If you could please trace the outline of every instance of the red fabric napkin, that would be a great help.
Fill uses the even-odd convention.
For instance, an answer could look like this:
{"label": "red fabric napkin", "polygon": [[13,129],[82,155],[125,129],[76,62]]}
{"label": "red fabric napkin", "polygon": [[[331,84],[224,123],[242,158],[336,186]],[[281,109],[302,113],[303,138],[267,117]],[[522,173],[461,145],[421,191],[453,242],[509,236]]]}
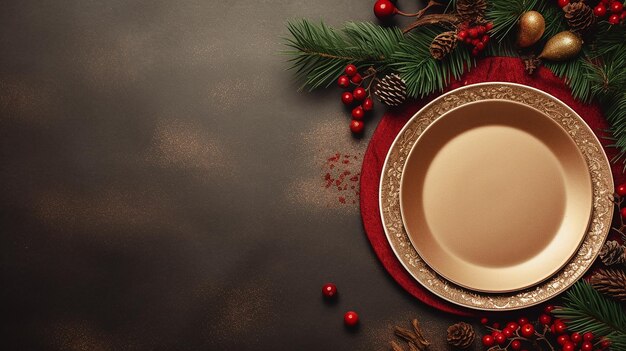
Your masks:
{"label": "red fabric napkin", "polygon": [[[462,308],[447,302],[431,293],[417,282],[412,277],[403,267],[393,252],[386,238],[382,225],[379,209],[378,195],[380,178],[384,161],[391,144],[403,126],[418,110],[438,95],[434,95],[424,99],[406,104],[401,109],[388,111],[383,117],[371,139],[363,161],[361,176],[360,204],[363,223],[368,238],[377,256],[385,268],[398,283],[409,293],[428,305],[443,311],[465,316],[476,315],[474,311]],[[512,82],[526,85],[540,89],[558,98],[577,112],[589,125],[601,141],[610,160],[616,154],[616,150],[607,146],[611,142],[606,139],[608,126],[597,104],[586,105],[573,99],[568,88],[561,79],[555,76],[547,68],[542,67],[531,77],[524,72],[523,64],[519,58],[497,57],[481,59],[477,66],[458,81],[452,83],[446,91],[470,84],[493,81]],[[613,165],[612,169],[616,184],[623,183],[625,178],[620,165]]]}

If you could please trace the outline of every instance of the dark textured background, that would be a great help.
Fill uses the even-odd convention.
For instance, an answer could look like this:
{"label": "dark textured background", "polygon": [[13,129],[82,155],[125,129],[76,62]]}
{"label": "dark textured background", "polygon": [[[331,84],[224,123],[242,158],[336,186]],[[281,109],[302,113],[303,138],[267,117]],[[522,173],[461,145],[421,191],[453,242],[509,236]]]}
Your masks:
{"label": "dark textured background", "polygon": [[[363,152],[382,110],[378,108],[362,140],[352,138],[348,130],[348,118],[339,101],[339,88],[312,94],[298,93],[279,51],[287,18],[309,17],[337,25],[348,20],[372,20],[372,1],[278,1],[149,1],[3,1],[0,10],[0,216],[1,324],[0,343],[6,350],[133,350],[156,349],[203,350],[383,350],[392,338],[391,326],[419,317],[436,350],[445,350],[445,327],[458,320],[421,305],[395,284],[377,261],[363,233],[357,204],[340,204],[337,191],[324,187],[325,160],[337,152],[357,157],[346,169],[358,173]],[[338,284],[341,298],[334,306],[322,302],[320,288],[327,280]],[[362,325],[355,333],[343,329],[342,316],[347,309],[358,310]]]}

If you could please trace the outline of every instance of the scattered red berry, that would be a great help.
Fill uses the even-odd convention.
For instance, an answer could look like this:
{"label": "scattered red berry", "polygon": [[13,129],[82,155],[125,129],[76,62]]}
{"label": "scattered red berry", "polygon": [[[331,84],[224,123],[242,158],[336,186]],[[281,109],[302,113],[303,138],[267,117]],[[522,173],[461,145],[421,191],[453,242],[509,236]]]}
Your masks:
{"label": "scattered red berry", "polygon": [[534,335],[535,331],[535,329],[532,324],[528,323],[526,323],[520,327],[520,334],[523,336],[527,338],[529,338]]}
{"label": "scattered red berry", "polygon": [[513,340],[510,345],[513,350],[520,350],[521,348],[521,342],[518,340]]}
{"label": "scattered red berry", "polygon": [[591,332],[587,332],[583,334],[583,340],[586,341],[592,341],[594,338],[595,337],[593,333]]}
{"label": "scattered red berry", "polygon": [[557,338],[557,343],[560,345],[566,345],[564,344],[570,341],[570,340],[568,336],[564,334],[563,335],[559,335]]}
{"label": "scattered red berry", "polygon": [[483,42],[479,42],[474,46],[480,51],[481,51],[485,49],[485,46]]}
{"label": "scattered red berry", "polygon": [[622,12],[623,8],[623,4],[621,2],[617,1],[613,1],[610,3],[610,7],[609,7],[612,13],[618,14]]}
{"label": "scattered red berry", "polygon": [[489,31],[492,29],[493,29],[493,24],[492,22],[488,22],[485,26],[486,30]]}
{"label": "scattered red berry", "polygon": [[368,111],[372,110],[373,108],[373,100],[370,98],[366,98],[362,104],[363,110]]}
{"label": "scattered red berry", "polygon": [[625,218],[626,218],[626,207],[625,207],[621,209],[620,212],[621,216]]}
{"label": "scattered red berry", "polygon": [[355,134],[361,134],[364,129],[364,124],[362,121],[358,120],[352,120],[350,123],[350,130]]}
{"label": "scattered red berry", "polygon": [[346,72],[347,76],[351,77],[358,73],[357,67],[356,66],[352,64],[348,64],[345,69],[345,74]]}
{"label": "scattered red berry", "polygon": [[524,326],[524,325],[529,323],[529,322],[528,318],[524,317],[522,317],[518,319],[518,323],[520,326]]}
{"label": "scattered red berry", "polygon": [[367,94],[367,93],[365,89],[361,87],[358,87],[354,89],[353,94],[355,100],[361,101],[365,99]]}
{"label": "scattered red berry", "polygon": [[606,339],[602,339],[602,341],[600,343],[600,347],[603,349],[609,348],[611,345],[611,344],[610,340]]}
{"label": "scattered red berry", "polygon": [[352,93],[348,92],[343,92],[341,98],[342,102],[346,105],[350,105],[354,101],[354,97]]}
{"label": "scattered red berry", "polygon": [[364,112],[365,113],[362,107],[363,106],[357,106],[352,110],[351,114],[354,120],[362,120],[364,116]]}
{"label": "scattered red berry", "polygon": [[546,314],[542,314],[541,316],[540,314],[539,321],[540,323],[546,325],[550,324],[552,318],[548,315]]}
{"label": "scattered red berry", "polygon": [[504,334],[503,334],[499,332],[492,337],[494,337],[494,341],[498,344],[501,345],[505,344],[507,339]]}
{"label": "scattered red berry", "polygon": [[562,8],[569,4],[571,2],[568,0],[558,0],[558,6]]}
{"label": "scattered red berry", "polygon": [[593,351],[593,344],[591,342],[587,341],[586,341],[582,343],[580,350],[583,351]]}
{"label": "scattered red berry", "polygon": [[337,293],[337,288],[335,284],[331,283],[328,283],[323,286],[322,291],[323,295],[327,298],[333,298]]}
{"label": "scattered red berry", "polygon": [[560,334],[564,333],[567,329],[567,327],[564,323],[559,321],[559,323],[556,323],[555,321],[555,330],[556,334]]}
{"label": "scattered red berry", "polygon": [[626,196],[626,184],[621,184],[616,187],[616,193],[620,196]]}
{"label": "scattered red berry", "polygon": [[492,335],[486,334],[488,335],[484,335],[482,339],[482,342],[485,347],[490,347],[494,345],[495,343],[494,337]]}
{"label": "scattered red berry", "polygon": [[358,324],[359,320],[359,317],[357,313],[353,311],[349,311],[344,314],[344,322],[347,326],[352,327]]}
{"label": "scattered red berry", "polygon": [[381,20],[386,20],[390,18],[396,13],[396,9],[394,4],[391,1],[387,0],[377,0],[374,5],[374,12],[377,18]]}
{"label": "scattered red berry", "polygon": [[481,324],[486,325],[488,322],[488,318],[484,317],[482,318],[481,318],[480,322]]}
{"label": "scattered red berry", "polygon": [[607,11],[607,9],[605,5],[601,3],[599,3],[594,9],[593,11],[595,16],[598,17],[603,17],[606,15]]}
{"label": "scattered red berry", "polygon": [[344,75],[340,76],[337,82],[340,87],[345,88],[349,87],[350,83],[350,80],[348,76]]}
{"label": "scattered red berry", "polygon": [[544,312],[547,314],[551,313],[555,308],[555,306],[551,305],[549,305],[544,308]]}
{"label": "scattered red berry", "polygon": [[492,325],[492,328],[496,329],[500,329],[500,323],[496,322],[495,321]]}
{"label": "scattered red berry", "polygon": [[489,35],[483,35],[482,39],[481,37],[481,42],[486,45],[489,41],[490,39]]}
{"label": "scattered red berry", "polygon": [[570,335],[570,340],[576,344],[580,343],[583,339],[582,335],[580,333],[576,332],[575,332]]}
{"label": "scattered red berry", "polygon": [[573,342],[569,341],[568,342],[564,344],[562,350],[565,351],[574,351],[576,350],[576,346]]}
{"label": "scattered red berry", "polygon": [[505,329],[511,329],[512,331],[516,331],[519,326],[516,322],[510,322],[506,325]]}
{"label": "scattered red berry", "polygon": [[608,21],[610,24],[615,25],[619,24],[620,20],[620,16],[617,14],[613,14],[609,17]]}
{"label": "scattered red berry", "polygon": [[469,37],[473,38],[477,38],[479,34],[478,29],[474,27],[475,28],[470,28],[468,31]]}
{"label": "scattered red berry", "polygon": [[503,329],[502,334],[508,339],[512,338],[514,335],[514,331],[508,328],[504,328],[506,329]]}
{"label": "scattered red berry", "polygon": [[468,37],[468,32],[464,30],[460,30],[462,31],[459,31],[457,35],[460,40],[464,40],[465,39]]}

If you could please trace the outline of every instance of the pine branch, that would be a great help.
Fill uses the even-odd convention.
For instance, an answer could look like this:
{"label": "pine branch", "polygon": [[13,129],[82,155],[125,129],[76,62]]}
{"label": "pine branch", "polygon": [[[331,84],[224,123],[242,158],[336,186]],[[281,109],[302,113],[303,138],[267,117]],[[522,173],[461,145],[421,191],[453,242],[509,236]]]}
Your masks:
{"label": "pine branch", "polygon": [[390,67],[394,69],[401,75],[407,86],[407,94],[412,97],[422,97],[436,91],[441,91],[449,84],[452,77],[458,79],[467,70],[474,66],[475,62],[470,56],[467,50],[458,47],[454,50],[442,61],[435,60],[431,55],[429,49],[431,42],[438,33],[433,27],[423,27],[417,32],[408,34],[403,42],[401,42],[397,51],[392,57],[393,61]]}
{"label": "pine branch", "polygon": [[516,25],[520,17],[524,12],[532,10],[537,4],[538,0],[491,0],[487,9],[486,18],[494,24],[494,28],[492,31],[493,36],[499,41],[502,41],[513,29]]}
{"label": "pine branch", "polygon": [[587,283],[579,280],[568,292],[565,297],[565,306],[557,308],[553,312],[557,317],[565,320],[570,330],[582,333],[587,332],[591,332],[600,337],[607,337],[612,343],[611,348],[617,350],[626,350],[626,314],[621,306],[616,302],[604,297]]}
{"label": "pine branch", "polygon": [[588,102],[596,95],[593,91],[594,84],[593,79],[596,75],[596,67],[589,60],[584,52],[577,57],[571,60],[560,62],[544,62],[545,66],[549,68],[556,76],[564,78],[565,82],[570,88],[573,96],[578,99],[584,102]]}
{"label": "pine branch", "polygon": [[282,52],[290,57],[291,69],[296,70],[296,78],[303,81],[301,88],[307,87],[311,90],[321,87],[328,87],[341,75],[346,65],[352,63],[360,67],[372,65],[385,67],[388,63],[389,58],[403,39],[401,31],[397,28],[386,28],[369,23],[347,23],[342,30],[335,30],[322,23],[314,24],[306,20],[300,20],[286,24],[292,37],[284,39],[290,49]]}

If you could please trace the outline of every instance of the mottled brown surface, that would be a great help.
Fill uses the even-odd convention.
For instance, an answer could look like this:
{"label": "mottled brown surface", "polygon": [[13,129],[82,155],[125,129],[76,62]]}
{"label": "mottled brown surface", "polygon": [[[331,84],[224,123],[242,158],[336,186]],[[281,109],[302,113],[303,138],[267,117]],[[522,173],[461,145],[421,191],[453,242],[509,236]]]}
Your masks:
{"label": "mottled brown surface", "polygon": [[[349,135],[347,114],[340,105],[337,90],[312,94],[297,94],[282,57],[277,54],[286,18],[308,17],[338,24],[347,20],[372,20],[371,1],[100,1],[4,1],[0,10],[0,280],[0,345],[7,350],[134,350],[157,349],[202,350],[385,350],[393,336],[392,326],[419,317],[435,350],[445,350],[445,328],[456,320],[419,304],[393,282],[376,259],[362,230],[357,204],[340,202],[337,188],[325,188],[326,159],[336,153],[359,157],[349,170],[356,173],[375,123],[368,123],[368,135],[360,141]],[[363,323],[357,332],[347,332],[342,325],[342,313],[351,308],[359,312]],[[328,280],[339,286],[340,299],[334,306],[323,303],[319,289]]]}

